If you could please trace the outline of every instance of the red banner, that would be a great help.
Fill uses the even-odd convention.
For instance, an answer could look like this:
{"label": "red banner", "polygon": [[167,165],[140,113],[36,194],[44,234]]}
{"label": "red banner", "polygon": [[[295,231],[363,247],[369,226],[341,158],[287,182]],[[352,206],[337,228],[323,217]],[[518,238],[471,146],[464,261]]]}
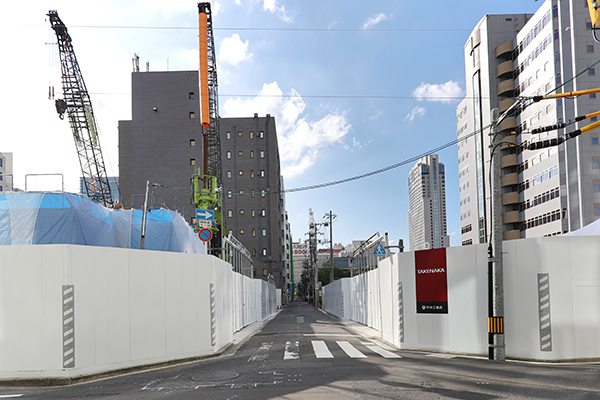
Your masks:
{"label": "red banner", "polygon": [[447,273],[446,258],[446,249],[443,248],[418,251],[415,251],[415,269],[416,291],[417,313],[433,313],[448,314],[448,309]]}

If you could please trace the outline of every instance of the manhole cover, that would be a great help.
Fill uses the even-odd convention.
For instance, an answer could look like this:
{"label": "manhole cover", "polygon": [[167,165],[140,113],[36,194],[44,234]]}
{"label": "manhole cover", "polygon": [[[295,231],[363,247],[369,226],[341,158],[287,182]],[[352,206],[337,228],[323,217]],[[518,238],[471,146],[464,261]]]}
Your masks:
{"label": "manhole cover", "polygon": [[236,378],[240,374],[232,371],[211,371],[213,372],[208,372],[201,375],[196,376],[192,376],[191,379],[195,381],[207,382],[221,381]]}

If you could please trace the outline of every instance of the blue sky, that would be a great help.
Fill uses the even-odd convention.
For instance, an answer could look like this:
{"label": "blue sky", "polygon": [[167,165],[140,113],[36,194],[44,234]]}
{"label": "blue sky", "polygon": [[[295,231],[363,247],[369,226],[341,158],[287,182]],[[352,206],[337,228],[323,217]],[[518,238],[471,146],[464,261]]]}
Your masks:
{"label": "blue sky", "polygon": [[[272,114],[276,119],[286,190],[358,176],[414,157],[456,139],[455,108],[464,92],[463,47],[473,27],[486,14],[535,12],[542,1],[507,0],[500,2],[468,0],[445,7],[430,2],[402,1],[221,0],[212,2],[217,55],[221,115],[239,117]],[[3,62],[0,66],[3,94],[0,99],[0,152],[13,152],[16,187],[25,188],[25,174],[63,173],[66,191],[78,191],[79,166],[68,122],[59,120],[47,93],[51,84],[60,97],[60,74],[55,47],[45,44],[56,41],[44,14],[55,8],[69,29],[101,130],[101,143],[109,175],[118,175],[118,121],[131,118],[130,94],[133,53],[139,53],[141,71],[149,61],[151,71],[198,69],[197,10],[196,1],[171,0],[97,1],[38,1],[10,2],[4,13],[7,22],[1,26]],[[294,240],[307,238],[309,208],[313,209],[317,221],[331,210],[338,216],[334,226],[334,242],[343,244],[368,237],[375,232],[388,232],[392,241],[401,238],[408,244],[408,173],[414,162],[379,175],[325,188],[286,194],[286,199]],[[460,245],[457,149],[455,145],[438,153],[446,168],[448,227],[452,246]],[[55,188],[61,182],[52,177],[28,177],[29,189]]]}

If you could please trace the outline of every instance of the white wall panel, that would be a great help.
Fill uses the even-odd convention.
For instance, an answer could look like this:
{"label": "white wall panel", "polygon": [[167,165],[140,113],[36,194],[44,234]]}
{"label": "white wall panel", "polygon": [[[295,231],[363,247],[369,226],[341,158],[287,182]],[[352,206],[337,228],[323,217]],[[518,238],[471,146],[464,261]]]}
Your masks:
{"label": "white wall panel", "polygon": [[[256,322],[258,317],[267,318],[276,311],[276,291],[274,286],[263,281],[235,276],[230,265],[212,256],[70,245],[0,246],[0,379],[55,377],[70,377],[151,363],[210,354],[231,342],[234,330],[239,329],[234,323],[234,311],[244,315],[243,324]],[[73,285],[74,301],[74,367],[63,368],[63,285]],[[211,345],[211,283],[214,287],[213,310],[216,330],[215,343]],[[234,280],[240,284],[240,297],[233,297]],[[264,314],[258,314],[261,303]]]}

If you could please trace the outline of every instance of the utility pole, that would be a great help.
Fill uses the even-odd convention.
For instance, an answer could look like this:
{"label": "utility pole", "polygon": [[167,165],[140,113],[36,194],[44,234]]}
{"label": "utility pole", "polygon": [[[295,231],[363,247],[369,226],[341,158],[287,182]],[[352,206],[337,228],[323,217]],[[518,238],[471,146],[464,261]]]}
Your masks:
{"label": "utility pole", "polygon": [[332,214],[332,211],[330,211],[329,214],[326,214],[325,217],[329,216],[329,225],[330,237],[329,241],[330,245],[330,265],[331,269],[330,276],[330,283],[333,283],[334,279],[334,272],[333,251],[332,229],[333,227],[332,225],[333,219],[337,217],[337,216]]}
{"label": "utility pole", "polygon": [[488,331],[489,341],[489,358],[498,361],[505,361],[504,325],[503,321],[504,309],[503,282],[502,247],[503,232],[502,223],[502,199],[500,169],[500,149],[501,139],[497,129],[499,118],[499,110],[495,107],[491,112],[491,136],[492,208],[492,240],[488,248],[488,269],[489,305]]}

